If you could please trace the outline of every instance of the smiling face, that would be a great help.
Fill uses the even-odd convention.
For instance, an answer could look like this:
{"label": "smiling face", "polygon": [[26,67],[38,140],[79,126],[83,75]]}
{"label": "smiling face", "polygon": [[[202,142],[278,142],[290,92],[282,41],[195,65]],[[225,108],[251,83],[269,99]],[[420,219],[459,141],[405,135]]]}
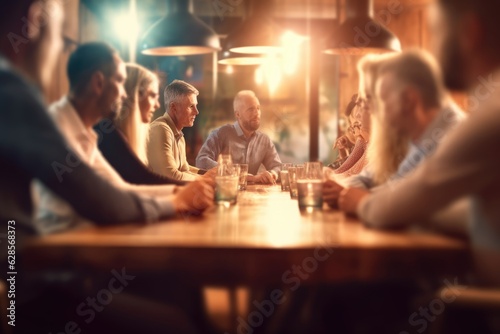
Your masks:
{"label": "smiling face", "polygon": [[139,108],[141,115],[141,121],[144,123],[149,123],[155,111],[160,107],[158,89],[159,91],[159,84],[157,80],[156,79],[139,92]]}
{"label": "smiling face", "polygon": [[177,102],[171,102],[171,108],[173,115],[173,119],[178,129],[180,130],[185,127],[193,127],[195,119],[199,112],[197,108],[198,103],[196,94],[191,94],[185,95],[179,98]]}
{"label": "smiling face", "polygon": [[260,126],[261,112],[260,108],[260,104],[258,98],[254,96],[247,95],[240,98],[239,102],[236,107],[235,112],[235,116],[239,123],[241,128],[250,133],[255,132]]}

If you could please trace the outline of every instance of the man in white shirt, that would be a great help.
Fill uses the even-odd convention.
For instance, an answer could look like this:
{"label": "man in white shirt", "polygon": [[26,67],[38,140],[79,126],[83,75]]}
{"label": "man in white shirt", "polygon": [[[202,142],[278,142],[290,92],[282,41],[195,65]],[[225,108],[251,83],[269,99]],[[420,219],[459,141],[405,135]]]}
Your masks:
{"label": "man in white shirt", "polygon": [[[77,156],[76,165],[82,161],[94,168],[97,173],[118,187],[145,195],[154,197],[166,216],[173,215],[177,212],[201,211],[211,204],[213,197],[213,188],[208,178],[189,185],[174,195],[175,186],[171,185],[144,186],[128,184],[120,176],[109,164],[98,149],[98,137],[92,127],[104,117],[116,116],[126,95],[123,85],[126,79],[125,65],[114,49],[103,43],[89,43],[81,46],[71,55],[68,65],[68,75],[70,83],[70,93],[50,107],[50,114]],[[80,218],[68,203],[54,194],[39,182],[36,187],[39,195],[39,203],[36,216],[37,220],[36,227],[40,233],[48,233],[67,228],[81,222]],[[61,165],[58,170],[58,177],[64,182],[65,173],[70,173],[71,169],[67,166]],[[111,126],[98,131],[115,131]]]}

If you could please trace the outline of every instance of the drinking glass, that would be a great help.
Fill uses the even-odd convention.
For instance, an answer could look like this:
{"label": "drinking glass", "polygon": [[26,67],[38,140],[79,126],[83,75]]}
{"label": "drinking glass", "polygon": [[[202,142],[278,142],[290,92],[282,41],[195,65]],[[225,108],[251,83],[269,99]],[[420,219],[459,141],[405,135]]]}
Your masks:
{"label": "drinking glass", "polygon": [[220,154],[217,161],[218,164],[217,173],[218,176],[223,176],[230,175],[234,173],[233,168],[233,162],[230,154]]}
{"label": "drinking glass", "polygon": [[293,166],[292,165],[291,163],[282,163],[281,166],[280,176],[281,184],[281,190],[284,191],[289,191],[289,176],[288,169]]}
{"label": "drinking glass", "polygon": [[238,188],[239,182],[239,176],[240,166],[232,163],[231,155],[220,154],[218,160],[218,165],[217,174],[215,178],[215,201],[219,204],[223,204],[228,205],[237,203]]}
{"label": "drinking glass", "polygon": [[323,202],[322,194],[323,182],[323,177],[322,166],[321,162],[307,162],[304,166],[304,171],[302,175],[297,178],[298,202],[300,208],[305,208],[309,207],[318,208],[322,208]]}
{"label": "drinking glass", "polygon": [[249,164],[235,164],[236,168],[240,167],[239,168],[239,184],[238,189],[241,190],[246,190],[247,185],[248,165]]}

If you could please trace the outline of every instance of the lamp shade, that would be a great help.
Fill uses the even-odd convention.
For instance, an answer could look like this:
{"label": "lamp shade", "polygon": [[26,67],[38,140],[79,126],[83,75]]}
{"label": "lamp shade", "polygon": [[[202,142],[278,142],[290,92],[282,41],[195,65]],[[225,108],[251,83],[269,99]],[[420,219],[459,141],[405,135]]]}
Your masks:
{"label": "lamp shade", "polygon": [[222,65],[240,66],[243,65],[261,65],[265,60],[262,55],[256,54],[241,54],[233,53],[229,51],[222,51],[219,55],[218,63]]}
{"label": "lamp shade", "polygon": [[254,15],[245,20],[243,23],[227,36],[224,45],[224,51],[230,51],[235,53],[254,54],[263,54],[280,51],[281,47],[279,46],[281,33],[281,30],[271,19]]}
{"label": "lamp shade", "polygon": [[372,18],[373,8],[373,4],[371,0],[348,0],[346,6],[347,18],[338,28],[327,41],[324,52],[328,54],[353,53],[351,54],[376,53],[391,51],[401,51],[401,45],[399,39],[390,31]]}
{"label": "lamp shade", "polygon": [[142,53],[147,55],[164,56],[190,55],[212,53],[220,50],[219,36],[211,28],[192,13],[192,0],[168,0],[168,7],[169,12],[162,18],[152,25],[146,32],[140,42],[140,48]]}

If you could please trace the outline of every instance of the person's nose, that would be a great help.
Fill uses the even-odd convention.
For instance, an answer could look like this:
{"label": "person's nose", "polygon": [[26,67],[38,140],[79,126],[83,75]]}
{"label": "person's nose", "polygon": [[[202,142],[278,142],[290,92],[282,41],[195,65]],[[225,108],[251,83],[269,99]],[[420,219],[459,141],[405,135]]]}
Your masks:
{"label": "person's nose", "polygon": [[194,108],[194,112],[196,116],[197,115],[199,114],[199,111],[196,105]]}
{"label": "person's nose", "polygon": [[127,98],[127,94],[125,89],[123,85],[120,85],[120,93],[122,101],[125,101]]}
{"label": "person's nose", "polygon": [[156,99],[154,107],[156,108],[154,109],[159,109],[160,107],[160,103],[158,99]]}

